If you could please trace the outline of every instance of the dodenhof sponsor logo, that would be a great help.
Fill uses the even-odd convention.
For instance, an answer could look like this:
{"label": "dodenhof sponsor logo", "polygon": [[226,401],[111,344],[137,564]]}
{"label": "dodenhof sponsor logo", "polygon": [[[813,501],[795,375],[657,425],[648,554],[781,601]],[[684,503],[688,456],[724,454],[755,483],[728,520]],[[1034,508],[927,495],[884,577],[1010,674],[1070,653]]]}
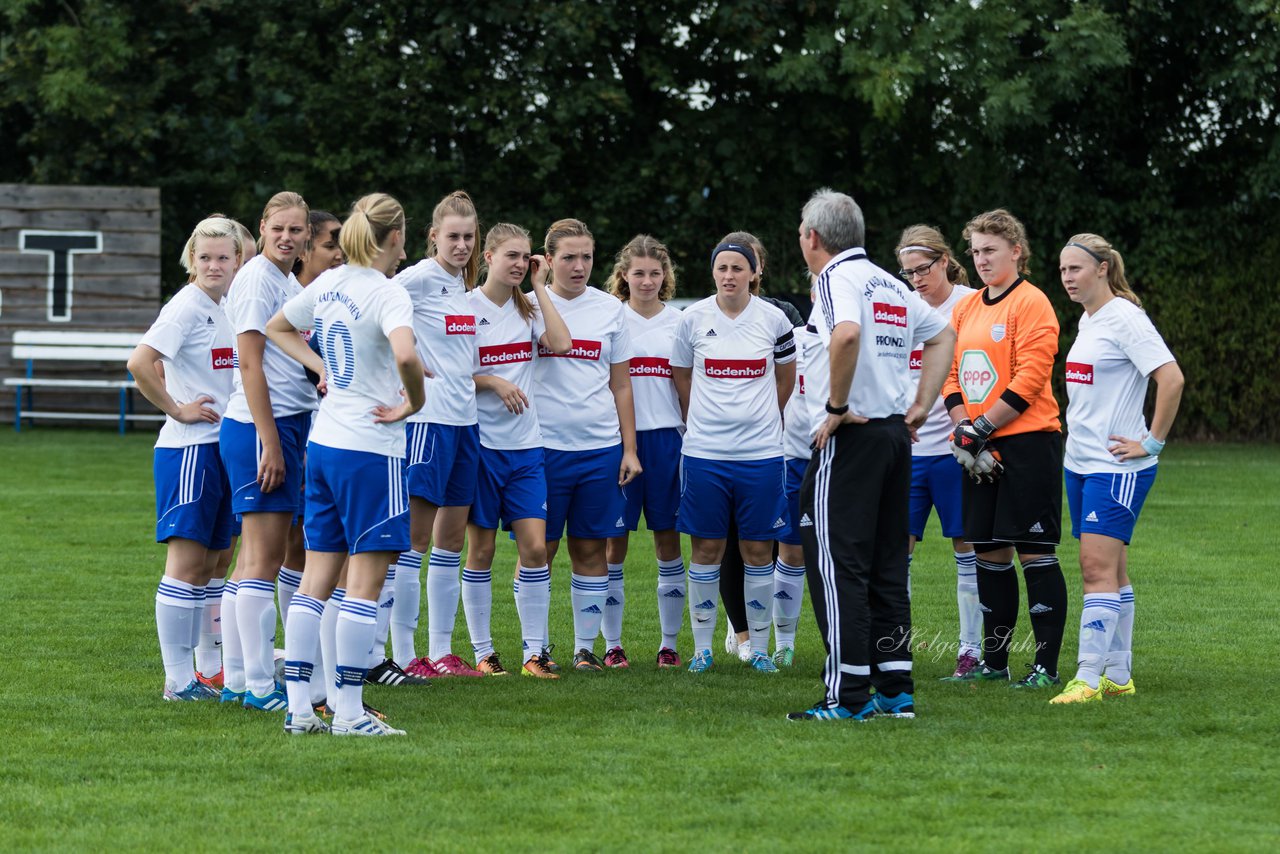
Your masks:
{"label": "dodenhof sponsor logo", "polygon": [[875,302],[873,306],[873,318],[875,322],[903,328],[907,328],[907,307],[885,303]]}
{"label": "dodenhof sponsor logo", "polygon": [[715,359],[707,358],[704,367],[705,373],[708,377],[730,379],[743,379],[758,378],[765,375],[767,368],[767,359],[763,358],[755,359]]}
{"label": "dodenhof sponsor logo", "polygon": [[446,315],[444,319],[445,323],[445,330],[447,335],[474,335],[476,332],[476,323],[474,315]]}
{"label": "dodenhof sponsor logo", "polygon": [[672,378],[672,371],[668,359],[659,357],[633,357],[630,362],[630,375],[634,377],[653,377]]}
{"label": "dodenhof sponsor logo", "polygon": [[1074,362],[1066,362],[1065,378],[1066,382],[1088,385],[1093,385],[1094,370],[1092,365],[1084,363]]}
{"label": "dodenhof sponsor logo", "polygon": [[909,369],[913,371],[918,371],[922,369],[923,363],[922,354],[924,349],[918,348],[910,352],[909,359]]}
{"label": "dodenhof sponsor logo", "polygon": [[565,353],[559,354],[539,344],[538,355],[542,357],[567,358],[594,361],[600,361],[602,349],[602,342],[582,339],[572,339],[572,349]]}
{"label": "dodenhof sponsor logo", "polygon": [[481,366],[490,366],[515,363],[528,362],[532,360],[532,342],[520,342],[511,344],[483,346],[479,348],[479,358]]}
{"label": "dodenhof sponsor logo", "polygon": [[211,353],[212,366],[213,370],[229,369],[233,368],[235,364],[235,356],[233,348],[212,348]]}

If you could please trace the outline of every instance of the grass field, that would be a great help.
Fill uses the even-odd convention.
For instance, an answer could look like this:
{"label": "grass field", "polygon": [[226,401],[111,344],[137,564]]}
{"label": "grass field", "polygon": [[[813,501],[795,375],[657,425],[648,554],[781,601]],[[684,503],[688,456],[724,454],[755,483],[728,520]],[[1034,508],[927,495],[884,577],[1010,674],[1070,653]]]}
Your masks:
{"label": "grass field", "polygon": [[[1280,447],[1170,447],[1130,552],[1137,602],[1134,697],[1087,707],[1049,707],[1046,695],[937,683],[954,662],[954,570],[946,543],[933,528],[917,554],[914,577],[918,719],[851,725],[789,725],[782,716],[819,698],[820,643],[806,609],[795,670],[768,677],[723,660],[703,678],[653,668],[657,626],[651,546],[633,539],[624,640],[635,664],[631,670],[550,682],[517,678],[443,682],[424,688],[371,688],[368,695],[409,737],[371,741],[284,737],[278,718],[210,704],[164,704],[152,599],[164,556],[155,542],[148,437],[46,429],[0,433],[0,555],[0,705],[8,716],[0,742],[0,849],[331,849],[339,841],[373,850],[928,850],[1053,849],[1275,850],[1280,826],[1275,618],[1280,609],[1274,552],[1280,511]],[[514,604],[495,583],[494,639],[509,662],[519,659]],[[1062,669],[1072,674],[1080,590],[1074,541],[1061,549],[1073,605]],[[552,640],[570,644],[566,567],[554,571]],[[454,649],[470,650],[460,615]],[[691,653],[687,628],[679,651]]]}

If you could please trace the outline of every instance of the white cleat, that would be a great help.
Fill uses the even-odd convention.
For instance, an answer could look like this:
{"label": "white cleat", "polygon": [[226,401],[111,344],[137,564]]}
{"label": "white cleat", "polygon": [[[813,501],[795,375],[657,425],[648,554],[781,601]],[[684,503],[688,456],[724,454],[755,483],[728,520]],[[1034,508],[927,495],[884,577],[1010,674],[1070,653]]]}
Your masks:
{"label": "white cleat", "polygon": [[394,728],[385,722],[365,713],[360,718],[349,720],[335,717],[330,725],[331,734],[335,736],[405,736],[405,731]]}

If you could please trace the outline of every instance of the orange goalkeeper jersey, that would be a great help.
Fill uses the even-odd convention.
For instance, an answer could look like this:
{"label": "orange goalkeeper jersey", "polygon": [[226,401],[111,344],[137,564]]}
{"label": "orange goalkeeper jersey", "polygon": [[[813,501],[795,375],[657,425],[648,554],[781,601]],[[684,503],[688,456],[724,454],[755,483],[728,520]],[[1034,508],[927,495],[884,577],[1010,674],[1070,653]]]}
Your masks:
{"label": "orange goalkeeper jersey", "polygon": [[1043,292],[1021,277],[997,299],[989,301],[984,287],[954,306],[952,322],[957,332],[955,356],[943,393],[948,410],[961,404],[971,420],[987,412],[997,400],[1003,400],[1021,414],[992,435],[998,437],[1023,433],[1060,431],[1059,408],[1051,389],[1051,373],[1058,348],[1059,326],[1054,310]]}

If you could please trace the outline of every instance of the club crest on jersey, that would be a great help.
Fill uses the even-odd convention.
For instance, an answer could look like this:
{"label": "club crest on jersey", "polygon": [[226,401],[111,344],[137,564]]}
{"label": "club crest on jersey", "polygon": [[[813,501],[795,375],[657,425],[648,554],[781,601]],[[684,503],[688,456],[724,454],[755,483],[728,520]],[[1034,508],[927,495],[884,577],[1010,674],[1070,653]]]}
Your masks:
{"label": "club crest on jersey", "polygon": [[659,357],[633,357],[630,362],[630,376],[635,377],[651,377],[672,378],[672,370],[668,359]]}
{"label": "club crest on jersey", "polygon": [[445,330],[447,335],[474,335],[476,331],[476,323],[474,315],[446,315],[444,319],[445,321]]}
{"label": "club crest on jersey", "polygon": [[485,346],[479,347],[479,360],[481,366],[491,366],[527,362],[532,361],[532,342],[520,342],[510,344]]}
{"label": "club crest on jersey", "polygon": [[704,367],[705,373],[708,377],[728,379],[747,379],[763,377],[767,369],[767,362],[766,358],[752,359],[713,359],[707,358]]}
{"label": "club crest on jersey", "polygon": [[1005,338],[1006,332],[1006,324],[992,324],[990,331],[990,335],[993,341],[999,343]]}
{"label": "club crest on jersey", "polygon": [[539,345],[538,352],[539,357],[547,357],[566,358],[593,361],[599,361],[602,353],[602,342],[582,339],[572,339],[572,347],[567,353],[557,354],[549,348]]}
{"label": "club crest on jersey", "polygon": [[876,323],[886,324],[902,328],[906,328],[908,324],[906,307],[885,303],[875,302],[873,306],[873,318]]}
{"label": "club crest on jersey", "polygon": [[212,366],[213,370],[230,369],[235,366],[235,358],[233,348],[213,348],[211,352]]}
{"label": "club crest on jersey", "polygon": [[1087,385],[1093,385],[1094,369],[1092,365],[1083,363],[1067,361],[1066,365],[1065,376],[1066,382]]}

